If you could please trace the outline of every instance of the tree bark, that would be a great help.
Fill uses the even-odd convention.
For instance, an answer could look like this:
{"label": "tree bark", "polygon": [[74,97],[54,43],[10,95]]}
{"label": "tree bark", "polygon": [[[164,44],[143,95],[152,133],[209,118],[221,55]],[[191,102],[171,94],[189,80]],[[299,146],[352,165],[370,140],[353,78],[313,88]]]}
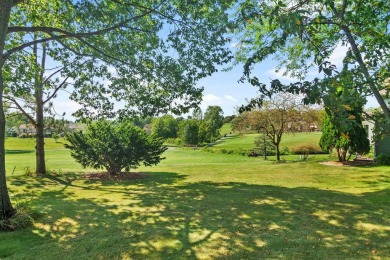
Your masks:
{"label": "tree bark", "polygon": [[266,136],[267,135],[263,134],[264,150],[263,152],[264,160],[267,160],[267,149]]}
{"label": "tree bark", "polygon": [[0,3],[0,219],[6,219],[12,216],[16,212],[12,206],[8,192],[6,180],[5,157],[5,117],[3,105],[4,82],[3,73],[3,68],[5,61],[3,56],[5,44],[5,40],[7,32],[10,16],[11,9],[13,4],[13,0],[2,0]]}
{"label": "tree bark", "polygon": [[338,159],[341,163],[342,160],[341,155],[340,148],[335,149],[337,150]]}
{"label": "tree bark", "polygon": [[[44,119],[43,96],[43,74],[45,69],[46,49],[44,45],[43,46],[41,68],[41,73],[36,76],[34,90],[35,88],[35,94],[34,92],[36,106],[35,110],[36,114],[35,126],[36,132],[36,147],[35,145],[36,153],[36,174],[46,174],[45,152],[44,149]],[[39,65],[37,59],[38,55],[37,46],[35,43],[34,48],[34,53],[36,57],[36,64]]]}
{"label": "tree bark", "polygon": [[[46,172],[45,156],[44,145],[44,134],[43,105],[39,103],[38,99],[37,101],[36,99],[37,104],[36,111],[36,119],[37,123],[35,129],[36,127],[36,147],[35,145],[36,151],[36,174],[45,174]],[[42,108],[42,112],[40,111]]]}
{"label": "tree bark", "polygon": [[280,153],[279,144],[281,143],[277,143],[275,146],[276,150],[276,160],[279,161],[280,161]]}

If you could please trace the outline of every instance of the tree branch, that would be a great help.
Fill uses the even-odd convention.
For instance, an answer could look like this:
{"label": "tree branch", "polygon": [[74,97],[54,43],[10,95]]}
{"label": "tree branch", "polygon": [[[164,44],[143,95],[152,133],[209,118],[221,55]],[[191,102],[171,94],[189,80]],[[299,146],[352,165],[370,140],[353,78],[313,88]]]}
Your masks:
{"label": "tree branch", "polygon": [[[119,0],[110,0],[113,2],[123,6],[129,5],[135,7],[139,9],[146,10],[157,14],[163,17],[175,22],[182,23],[183,21],[175,19],[172,17],[168,16],[153,8],[148,7],[141,5],[137,3],[129,3],[127,4],[123,3]],[[158,5],[161,6],[162,4]]]}
{"label": "tree branch", "polygon": [[46,83],[50,78],[65,68],[63,67],[61,67],[61,68],[54,72],[50,75],[41,83],[42,85]]}
{"label": "tree branch", "polygon": [[36,122],[32,116],[27,113],[24,109],[15,99],[8,96],[3,96],[5,99],[10,101],[14,103],[17,107],[29,120],[34,126],[36,126]]}
{"label": "tree branch", "polygon": [[64,81],[58,86],[55,89],[52,94],[48,97],[47,98],[44,102],[43,100],[43,105],[44,105],[53,98],[56,94],[66,83],[66,82],[69,78],[70,77],[66,77]]}
{"label": "tree branch", "polygon": [[[124,27],[128,23],[134,20],[136,20],[148,15],[152,12],[150,11],[145,12],[145,13],[132,17],[114,25],[110,27],[95,31],[89,32],[72,33],[65,30],[60,29],[52,27],[9,27],[7,33],[14,32],[41,32],[49,34],[51,37],[31,41],[9,50],[3,54],[3,59],[5,60],[11,56],[14,53],[32,45],[69,38],[74,38],[80,40],[83,38],[87,38],[92,36],[104,34],[111,31]],[[61,35],[53,35],[53,33],[61,33]]]}

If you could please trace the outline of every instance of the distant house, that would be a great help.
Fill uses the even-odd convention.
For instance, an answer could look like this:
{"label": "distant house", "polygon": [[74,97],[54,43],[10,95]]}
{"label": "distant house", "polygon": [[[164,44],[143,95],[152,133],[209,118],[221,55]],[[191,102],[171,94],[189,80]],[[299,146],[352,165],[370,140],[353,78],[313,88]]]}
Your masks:
{"label": "distant house", "polygon": [[368,119],[364,119],[366,120],[362,121],[362,124],[367,134],[367,136],[370,142],[370,145],[374,146],[373,132],[375,125],[376,124],[372,121]]}
{"label": "distant house", "polygon": [[16,137],[18,133],[19,130],[18,127],[14,126],[10,128],[6,128],[6,132],[7,136],[14,137]]}
{"label": "distant house", "polygon": [[[380,154],[390,154],[390,136],[385,137],[382,139],[378,141],[374,142],[373,135],[373,130],[375,126],[374,122],[370,120],[364,120],[362,123],[368,134],[368,139],[369,137],[370,143],[374,149],[374,155],[377,156]],[[383,89],[380,93],[384,98],[385,102],[390,105],[390,90],[388,89]]]}
{"label": "distant house", "polygon": [[23,124],[19,126],[19,133],[22,134],[22,133],[27,134],[35,134],[36,132],[36,130],[34,126],[30,124]]}

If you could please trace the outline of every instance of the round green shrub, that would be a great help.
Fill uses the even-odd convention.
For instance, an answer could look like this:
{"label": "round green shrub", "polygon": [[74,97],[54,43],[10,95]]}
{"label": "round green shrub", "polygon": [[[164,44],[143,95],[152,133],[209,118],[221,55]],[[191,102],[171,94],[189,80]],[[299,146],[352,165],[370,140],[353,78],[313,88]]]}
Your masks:
{"label": "round green shrub", "polygon": [[65,137],[69,144],[65,144],[65,147],[71,150],[71,156],[84,167],[91,167],[95,169],[100,169],[105,168],[109,174],[115,175],[123,170],[130,171],[131,168],[137,168],[142,164],[146,166],[156,165],[163,159],[161,155],[168,148],[162,145],[164,140],[149,135],[142,129],[133,125],[131,122],[110,122],[102,120],[89,124],[85,133],[80,131],[69,134]]}

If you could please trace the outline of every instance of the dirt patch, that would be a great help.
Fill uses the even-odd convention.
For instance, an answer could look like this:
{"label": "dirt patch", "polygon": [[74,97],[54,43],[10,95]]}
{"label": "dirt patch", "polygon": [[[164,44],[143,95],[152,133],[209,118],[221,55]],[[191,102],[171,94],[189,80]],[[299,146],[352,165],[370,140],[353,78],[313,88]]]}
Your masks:
{"label": "dirt patch", "polygon": [[114,175],[111,175],[107,172],[99,172],[97,173],[85,173],[81,175],[81,178],[91,180],[113,180],[118,181],[133,180],[144,179],[150,177],[150,175],[142,172],[124,172],[118,173]]}
{"label": "dirt patch", "polygon": [[320,164],[322,164],[332,166],[366,166],[373,165],[374,163],[374,161],[370,160],[359,160],[357,161],[348,161],[344,162],[334,161],[321,162]]}

